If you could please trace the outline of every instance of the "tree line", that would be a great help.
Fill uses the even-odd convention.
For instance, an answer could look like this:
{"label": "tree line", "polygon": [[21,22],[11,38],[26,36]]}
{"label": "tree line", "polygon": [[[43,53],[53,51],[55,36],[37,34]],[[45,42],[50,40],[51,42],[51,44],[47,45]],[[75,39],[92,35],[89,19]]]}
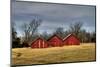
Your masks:
{"label": "tree line", "polygon": [[20,48],[25,47],[29,47],[29,45],[34,39],[38,37],[38,36],[43,38],[47,40],[48,38],[54,34],[55,34],[59,35],[62,39],[66,36],[71,33],[75,35],[79,38],[82,43],[96,42],[96,32],[95,31],[93,32],[88,32],[84,29],[82,29],[83,24],[80,22],[76,22],[72,24],[70,24],[69,29],[65,30],[64,29],[63,27],[59,27],[54,30],[56,31],[51,34],[49,34],[45,31],[44,33],[40,34],[38,32],[38,27],[42,24],[42,20],[39,18],[38,17],[34,18],[31,22],[28,23],[24,23],[21,27],[21,31],[22,30],[24,34],[22,38],[17,37],[17,35],[16,28],[14,26],[16,25],[12,25],[12,48],[18,48],[16,47]]}

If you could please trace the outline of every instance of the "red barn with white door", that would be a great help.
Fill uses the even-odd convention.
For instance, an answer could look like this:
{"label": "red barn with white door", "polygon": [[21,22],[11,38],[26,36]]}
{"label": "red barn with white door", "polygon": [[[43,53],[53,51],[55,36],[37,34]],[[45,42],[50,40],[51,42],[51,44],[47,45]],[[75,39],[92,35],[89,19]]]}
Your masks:
{"label": "red barn with white door", "polygon": [[47,41],[43,40],[45,39],[39,38],[35,40],[34,40],[31,45],[31,48],[47,48],[48,46]]}
{"label": "red barn with white door", "polygon": [[55,35],[52,36],[47,40],[49,45],[53,47],[63,46],[62,40],[59,36],[55,34]]}
{"label": "red barn with white door", "polygon": [[63,44],[66,45],[80,45],[80,41],[74,34],[70,34],[63,39]]}

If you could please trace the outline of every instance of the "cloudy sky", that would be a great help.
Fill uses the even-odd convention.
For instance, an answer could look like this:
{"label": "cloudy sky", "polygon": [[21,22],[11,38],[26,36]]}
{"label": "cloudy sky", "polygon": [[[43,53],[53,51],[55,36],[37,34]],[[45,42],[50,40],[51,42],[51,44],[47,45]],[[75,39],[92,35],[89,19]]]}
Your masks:
{"label": "cloudy sky", "polygon": [[12,1],[12,23],[13,21],[16,25],[16,29],[18,33],[18,35],[21,35],[22,34],[22,30],[20,28],[23,23],[28,23],[32,21],[33,18],[34,20],[34,16],[37,16],[43,20],[43,21],[39,28],[38,27],[38,32],[41,33],[45,32],[46,31],[47,33],[51,33],[58,27],[63,27],[65,31],[66,30],[68,29],[70,24],[77,22],[81,21],[79,22],[83,23],[83,27],[82,28],[89,32],[91,32],[95,31],[95,6],[86,6],[78,5],[58,4],[41,3],[31,2],[20,2]]}

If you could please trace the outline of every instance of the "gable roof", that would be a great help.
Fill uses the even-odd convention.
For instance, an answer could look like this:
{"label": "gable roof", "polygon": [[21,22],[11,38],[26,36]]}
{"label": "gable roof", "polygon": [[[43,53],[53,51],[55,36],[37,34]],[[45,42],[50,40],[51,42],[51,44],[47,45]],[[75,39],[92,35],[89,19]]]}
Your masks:
{"label": "gable roof", "polygon": [[31,44],[31,45],[35,42],[40,39],[44,40],[46,43],[47,41],[41,37],[38,37],[32,41]]}
{"label": "gable roof", "polygon": [[79,40],[79,38],[75,36],[75,35],[71,33],[72,34],[68,34],[63,40],[63,41],[70,37],[71,36],[73,36]]}
{"label": "gable roof", "polygon": [[48,41],[54,37],[55,36],[61,40],[62,42],[62,39],[60,38],[61,37],[56,34],[52,35],[49,39],[46,40]]}

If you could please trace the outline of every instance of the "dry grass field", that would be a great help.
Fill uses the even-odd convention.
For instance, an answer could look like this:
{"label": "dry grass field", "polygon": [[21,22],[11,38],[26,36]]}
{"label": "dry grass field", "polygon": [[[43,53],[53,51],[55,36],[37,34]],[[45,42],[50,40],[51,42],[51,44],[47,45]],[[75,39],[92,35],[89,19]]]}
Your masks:
{"label": "dry grass field", "polygon": [[38,49],[26,48],[18,48],[12,49],[12,65],[25,65],[29,64],[27,65],[32,64],[41,64],[56,63],[67,62],[71,62],[86,61],[93,61],[97,60],[95,58],[95,43],[84,43],[84,44],[73,46],[67,46],[59,47],[45,48]]}

